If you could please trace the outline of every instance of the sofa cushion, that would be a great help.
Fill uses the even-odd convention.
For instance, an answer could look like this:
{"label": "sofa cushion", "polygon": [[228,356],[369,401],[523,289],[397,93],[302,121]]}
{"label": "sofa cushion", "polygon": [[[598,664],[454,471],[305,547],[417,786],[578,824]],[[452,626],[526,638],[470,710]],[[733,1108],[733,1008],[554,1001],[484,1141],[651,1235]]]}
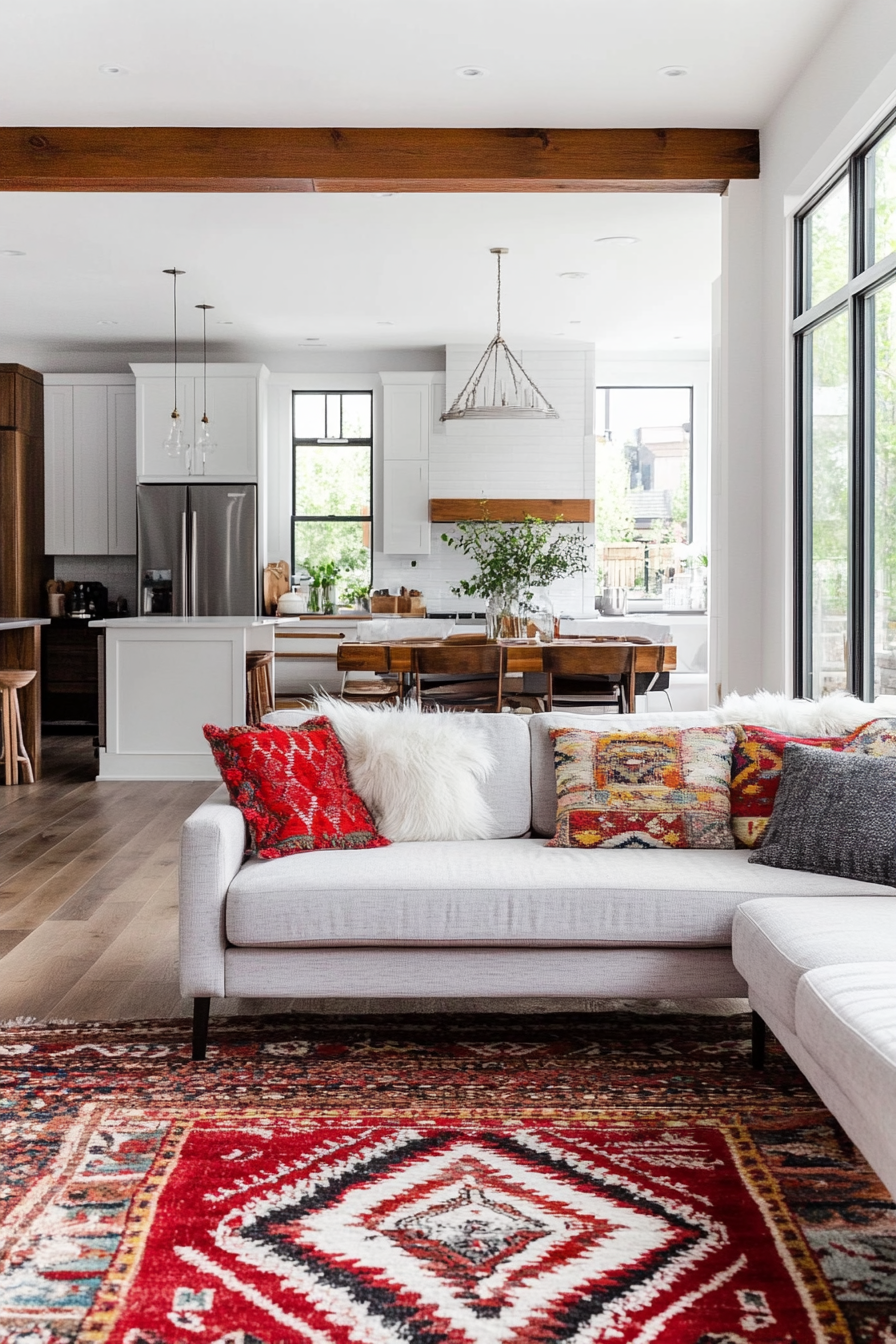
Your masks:
{"label": "sofa cushion", "polygon": [[264,860],[318,850],[357,849],[386,846],[390,842],[379,835],[366,806],[350,785],[342,746],[330,722],[323,718],[313,718],[296,728],[262,725],[222,728],[206,723],[203,731],[233,803],[242,811],[255,849]]}
{"label": "sofa cushion", "polygon": [[550,735],[551,729],[567,727],[601,731],[641,730],[655,726],[682,728],[697,726],[717,726],[718,720],[715,711],[692,711],[692,712],[596,716],[556,712],[531,715],[528,720],[531,748],[532,828],[536,835],[553,836],[556,830],[557,812],[557,794],[553,743]]}
{"label": "sofa cushion", "polygon": [[731,793],[731,826],[737,844],[752,848],[760,845],[772,814],[781,779],[784,748],[792,743],[840,752],[856,752],[876,756],[896,756],[896,724],[891,720],[877,720],[866,724],[850,735],[835,737],[794,737],[752,724],[735,726],[736,739],[732,754]]}
{"label": "sofa cushion", "polygon": [[844,876],[863,881],[884,882],[896,888],[896,847],[894,843],[894,817],[896,813],[896,761],[892,758],[877,758],[869,755],[840,753],[793,743],[784,748],[782,776],[774,808],[760,848],[750,854],[751,863]]}
{"label": "sofa cushion", "polygon": [[[890,887],[855,883],[859,894],[841,899],[811,899],[797,903],[787,899],[758,899],[743,904],[735,915],[731,949],[735,965],[748,984],[760,1011],[765,1004],[784,1025],[794,1032],[797,985],[804,974],[814,968],[852,962],[871,962],[890,957],[896,962],[896,900]],[[794,872],[788,875],[795,879],[810,875]],[[786,870],[776,870],[784,877]],[[871,890],[879,895],[866,895]]]}
{"label": "sofa cushion", "polygon": [[859,1143],[865,1156],[896,1194],[896,1011],[896,958],[890,961],[876,961],[818,968],[805,975],[798,985],[795,1011],[796,1029],[801,1045],[852,1103],[860,1118],[860,1125],[849,1125],[851,1136]]}
{"label": "sofa cushion", "polygon": [[[495,757],[496,766],[478,786],[491,815],[488,839],[497,839],[524,835],[529,830],[531,811],[530,765],[530,747],[528,730],[522,718],[511,714],[455,714],[452,719],[462,730],[479,735]],[[265,716],[264,722],[283,725],[298,724],[313,715],[309,712],[297,710],[281,710]]]}
{"label": "sofa cushion", "polygon": [[537,839],[400,844],[363,853],[313,854],[268,865],[250,859],[231,883],[225,904],[228,941],[239,946],[314,946],[364,944],[495,944],[500,945],[729,946],[733,913],[744,900],[767,895],[828,896],[868,892],[867,885],[810,874],[792,874],[748,865],[748,851],[586,850],[550,849]]}
{"label": "sofa cushion", "polygon": [[691,729],[657,728],[633,732],[593,732],[579,728],[552,728],[558,801],[557,832],[550,846],[587,848],[612,847],[621,848],[734,849],[730,825],[730,770],[734,731],[728,727],[699,727]]}

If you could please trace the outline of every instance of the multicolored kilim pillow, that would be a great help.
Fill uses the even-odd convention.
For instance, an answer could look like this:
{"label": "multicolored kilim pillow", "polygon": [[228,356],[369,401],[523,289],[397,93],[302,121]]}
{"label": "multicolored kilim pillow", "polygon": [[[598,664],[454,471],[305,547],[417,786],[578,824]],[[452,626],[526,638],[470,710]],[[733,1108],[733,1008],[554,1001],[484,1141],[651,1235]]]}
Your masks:
{"label": "multicolored kilim pillow", "polygon": [[208,724],[203,730],[230,796],[245,818],[258,856],[275,858],[305,851],[325,849],[359,849],[388,845],[390,841],[380,836],[365,805],[349,783],[343,749],[329,719],[321,716],[289,728],[266,724],[225,729]]}
{"label": "multicolored kilim pillow", "polygon": [[847,736],[814,738],[792,736],[754,725],[735,726],[736,740],[732,754],[731,793],[731,825],[737,847],[753,848],[759,846],[772,813],[780,782],[784,747],[790,743],[844,752],[859,752],[878,757],[896,756],[896,720],[878,719],[865,724]]}
{"label": "multicolored kilim pillow", "polygon": [[558,799],[556,835],[548,844],[557,847],[702,848],[734,848],[730,825],[730,769],[734,730],[727,727],[598,733],[582,729],[552,729]]}

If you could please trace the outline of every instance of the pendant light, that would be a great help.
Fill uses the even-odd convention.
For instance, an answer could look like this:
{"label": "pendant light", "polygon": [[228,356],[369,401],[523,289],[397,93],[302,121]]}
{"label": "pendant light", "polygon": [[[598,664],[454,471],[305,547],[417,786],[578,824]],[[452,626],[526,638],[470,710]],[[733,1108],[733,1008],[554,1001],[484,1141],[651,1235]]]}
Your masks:
{"label": "pendant light", "polygon": [[501,257],[508,254],[509,248],[490,248],[497,261],[497,324],[496,333],[480,358],[467,381],[449,409],[439,417],[442,421],[459,420],[542,420],[559,418],[558,414],[538,388],[508,346],[501,333]]}
{"label": "pendant light", "polygon": [[177,379],[178,357],[177,330],[177,279],[186,272],[173,268],[167,268],[162,272],[173,277],[173,325],[174,347],[174,408],[171,414],[171,425],[162,445],[169,457],[176,458],[184,454],[189,448],[189,443],[185,440],[180,413],[177,407],[177,396],[178,390]]}
{"label": "pendant light", "polygon": [[209,428],[209,422],[207,410],[207,312],[215,306],[207,304],[199,304],[195,306],[203,312],[203,413],[201,419],[201,428],[195,444],[195,464],[198,468],[199,474],[204,474],[206,457],[215,452],[216,444],[212,438]]}

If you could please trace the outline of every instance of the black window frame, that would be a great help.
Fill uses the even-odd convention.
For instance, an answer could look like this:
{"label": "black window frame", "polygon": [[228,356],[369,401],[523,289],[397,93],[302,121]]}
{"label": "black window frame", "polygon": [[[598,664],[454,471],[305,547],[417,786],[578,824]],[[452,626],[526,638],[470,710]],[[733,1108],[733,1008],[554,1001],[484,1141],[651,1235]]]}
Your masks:
{"label": "black window frame", "polygon": [[[295,542],[295,524],[299,522],[359,522],[370,526],[370,561],[369,578],[371,586],[373,582],[374,542],[374,399],[372,390],[368,388],[338,388],[334,389],[293,389],[291,410],[292,426],[292,460],[290,538],[291,572],[294,576],[298,572]],[[367,515],[299,514],[295,512],[297,488],[297,453],[304,446],[319,446],[328,443],[341,446],[369,446],[369,511]],[[336,438],[321,438],[299,437],[296,432],[296,413],[297,399],[302,396],[330,397],[337,396],[341,397],[366,395],[370,401],[370,436],[361,438],[342,437]],[[340,402],[340,431],[344,413],[343,407]],[[325,428],[329,427],[325,419]]]}
{"label": "black window frame", "polygon": [[[872,234],[873,219],[868,188],[869,154],[896,129],[896,111],[875,128],[798,211],[793,219],[792,370],[793,480],[793,690],[799,696],[810,694],[812,542],[811,408],[807,359],[810,334],[840,312],[848,312],[848,566],[846,689],[864,699],[874,698],[873,604],[874,564],[874,354],[873,303],[876,292],[896,281],[896,250],[874,263]],[[849,184],[849,274],[846,284],[808,308],[804,305],[808,290],[809,247],[806,242],[806,222],[820,202],[846,178]]]}

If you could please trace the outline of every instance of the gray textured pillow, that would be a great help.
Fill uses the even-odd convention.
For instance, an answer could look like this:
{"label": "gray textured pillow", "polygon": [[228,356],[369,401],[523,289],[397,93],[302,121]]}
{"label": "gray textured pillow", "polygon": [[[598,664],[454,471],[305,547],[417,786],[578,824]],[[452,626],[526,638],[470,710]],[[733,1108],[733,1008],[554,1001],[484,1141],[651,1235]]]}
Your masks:
{"label": "gray textured pillow", "polygon": [[761,847],[751,854],[749,862],[896,886],[896,759],[842,753],[790,743],[784,747],[781,782]]}

